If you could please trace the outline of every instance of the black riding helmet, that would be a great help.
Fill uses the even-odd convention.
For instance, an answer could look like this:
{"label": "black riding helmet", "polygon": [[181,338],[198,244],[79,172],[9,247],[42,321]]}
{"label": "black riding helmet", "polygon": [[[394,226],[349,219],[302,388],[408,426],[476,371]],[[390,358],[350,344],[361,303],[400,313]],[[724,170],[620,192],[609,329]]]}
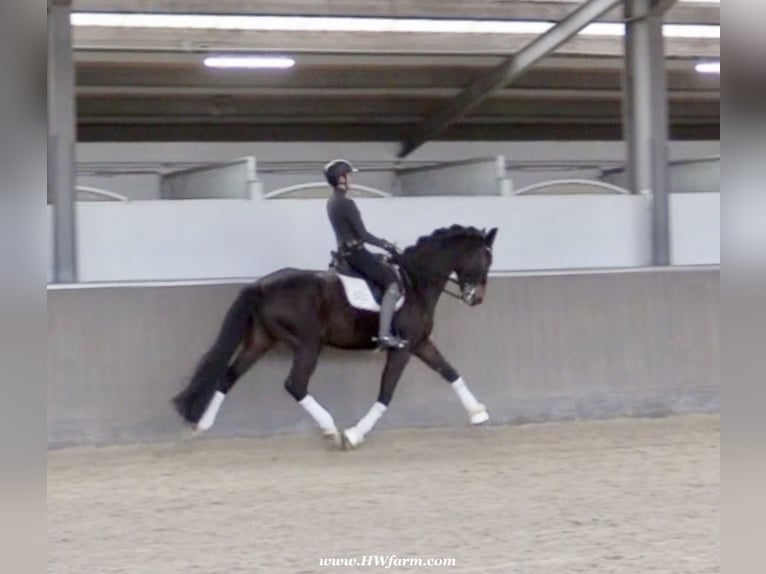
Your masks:
{"label": "black riding helmet", "polygon": [[324,167],[324,173],[328,183],[333,187],[336,187],[341,177],[350,173],[359,171],[350,162],[344,159],[338,159],[330,162]]}

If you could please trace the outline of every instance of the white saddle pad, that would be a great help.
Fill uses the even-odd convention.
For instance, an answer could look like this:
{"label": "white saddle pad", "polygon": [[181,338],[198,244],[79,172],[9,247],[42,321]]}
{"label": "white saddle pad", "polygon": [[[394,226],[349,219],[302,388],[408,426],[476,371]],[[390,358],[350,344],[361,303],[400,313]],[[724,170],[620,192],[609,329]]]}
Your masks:
{"label": "white saddle pad", "polygon": [[[357,309],[375,312],[380,312],[380,306],[375,299],[371,290],[368,284],[364,279],[352,277],[337,273],[338,276],[343,286],[350,305]],[[406,300],[403,294],[396,303],[395,310],[400,310]]]}

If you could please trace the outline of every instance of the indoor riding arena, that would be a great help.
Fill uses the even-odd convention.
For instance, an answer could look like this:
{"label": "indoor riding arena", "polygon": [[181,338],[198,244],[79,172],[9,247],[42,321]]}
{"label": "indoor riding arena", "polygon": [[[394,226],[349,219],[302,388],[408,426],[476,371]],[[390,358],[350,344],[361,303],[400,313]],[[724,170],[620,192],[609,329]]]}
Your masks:
{"label": "indoor riding arena", "polygon": [[[132,574],[369,572],[702,574],[720,572],[720,118],[720,11],[718,2],[673,0],[330,1],[49,0],[49,213],[47,367],[48,573]],[[405,250],[454,232],[482,238],[481,256],[463,248],[443,275],[425,274],[400,252],[405,305],[393,318],[399,330],[406,315],[424,329],[452,369],[429,367],[414,348],[388,350],[322,348],[306,391],[320,408],[293,396],[298,351],[291,339],[274,343],[225,394],[216,375],[204,415],[190,424],[173,403],[221,344],[236,300],[283,268],[331,273],[346,308],[322,314],[323,320],[377,325],[379,311],[359,308],[368,290],[362,278],[345,290],[329,267],[337,244],[328,214],[327,162],[342,158],[354,165],[347,188],[368,231]],[[410,358],[388,404],[370,422],[395,358]],[[306,297],[275,286],[292,310],[306,307]],[[318,408],[330,414],[339,434],[323,436]],[[434,308],[421,307],[421,284],[440,296]],[[263,317],[263,286],[248,317]],[[233,348],[243,354],[251,340],[240,332]],[[481,262],[487,285],[473,278]]]}

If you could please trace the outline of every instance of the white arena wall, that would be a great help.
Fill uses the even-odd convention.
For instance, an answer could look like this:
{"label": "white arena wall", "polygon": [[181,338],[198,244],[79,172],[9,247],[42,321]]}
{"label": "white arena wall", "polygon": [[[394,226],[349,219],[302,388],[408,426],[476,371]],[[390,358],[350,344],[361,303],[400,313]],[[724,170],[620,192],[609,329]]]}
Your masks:
{"label": "white arena wall", "polygon": [[[76,207],[80,282],[99,282],[215,279],[257,277],[284,266],[318,269],[326,269],[334,242],[323,199],[247,200],[205,200],[112,202],[80,202]],[[516,271],[645,267],[650,265],[650,199],[639,196],[585,196],[507,197],[442,197],[361,199],[357,200],[369,230],[405,246],[439,227],[458,224],[499,228],[493,272]],[[720,263],[720,194],[684,194],[671,196],[672,265],[716,265]],[[52,247],[49,243],[49,279],[53,268]],[[49,206],[49,237],[52,237],[52,212]]]}

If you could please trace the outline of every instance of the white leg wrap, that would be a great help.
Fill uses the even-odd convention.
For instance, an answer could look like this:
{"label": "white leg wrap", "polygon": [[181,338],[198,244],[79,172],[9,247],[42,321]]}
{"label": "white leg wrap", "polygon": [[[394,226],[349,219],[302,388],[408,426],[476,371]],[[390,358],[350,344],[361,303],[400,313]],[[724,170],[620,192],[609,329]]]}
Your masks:
{"label": "white leg wrap", "polygon": [[469,415],[472,424],[482,424],[490,419],[485,406],[477,401],[477,400],[468,388],[464,380],[460,378],[452,383],[452,387],[458,396],[463,406]]}
{"label": "white leg wrap", "polygon": [[298,403],[309,413],[323,431],[328,434],[337,433],[337,429],[332,415],[317,402],[311,395],[308,395]]}
{"label": "white leg wrap", "polygon": [[462,378],[460,378],[452,383],[452,387],[458,396],[465,409],[469,412],[474,411],[479,405],[477,400],[468,388],[465,382]]}
{"label": "white leg wrap", "polygon": [[355,426],[348,429],[344,433],[346,439],[351,446],[355,447],[362,443],[366,434],[370,432],[387,409],[382,403],[376,402],[367,413]]}
{"label": "white leg wrap", "polygon": [[359,421],[355,427],[359,433],[363,436],[370,432],[377,422],[388,408],[381,403],[376,402],[364,417]]}
{"label": "white leg wrap", "polygon": [[197,424],[197,429],[201,431],[207,431],[212,427],[223,402],[225,398],[225,394],[219,391],[216,391],[204,413]]}

